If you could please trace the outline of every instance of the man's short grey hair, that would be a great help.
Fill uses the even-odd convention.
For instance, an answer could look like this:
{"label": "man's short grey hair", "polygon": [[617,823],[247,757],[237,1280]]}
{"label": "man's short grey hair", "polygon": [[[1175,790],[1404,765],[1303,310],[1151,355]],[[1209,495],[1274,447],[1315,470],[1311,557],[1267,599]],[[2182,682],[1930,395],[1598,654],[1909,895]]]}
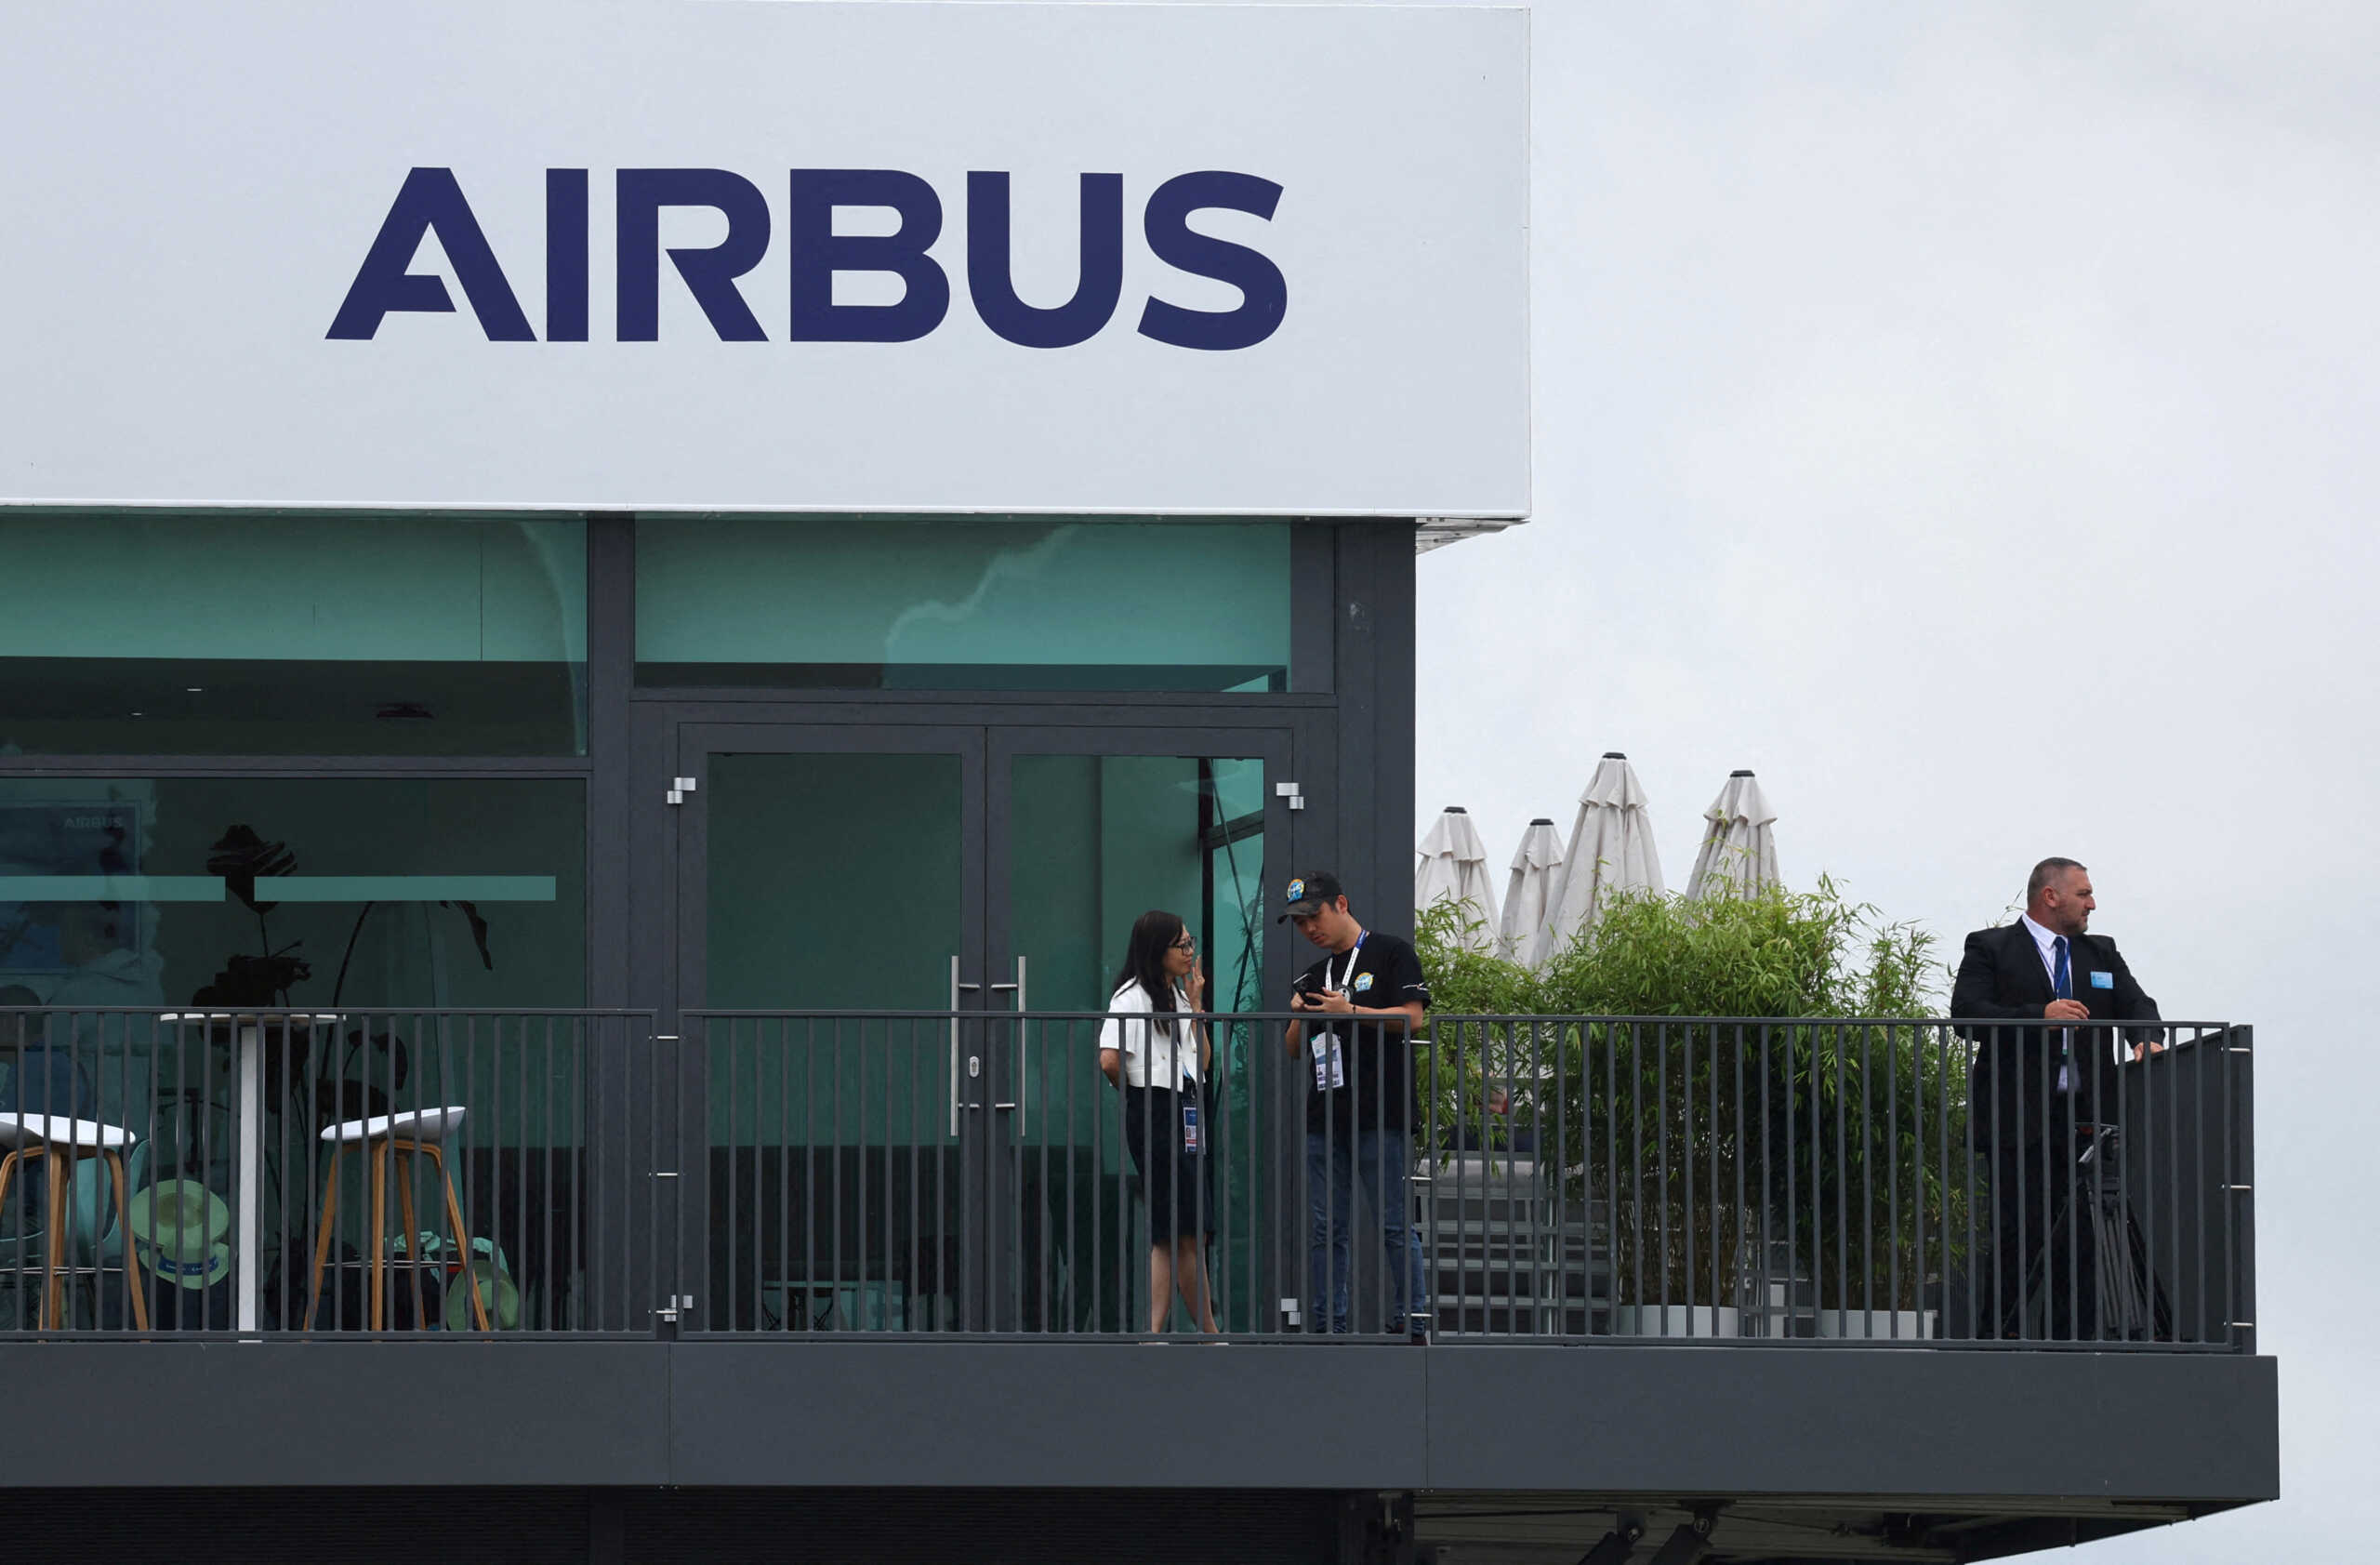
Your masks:
{"label": "man's short grey hair", "polygon": [[2051,856],[2039,861],[2030,871],[2026,887],[2026,897],[2029,904],[2039,896],[2056,876],[2069,869],[2082,869],[2086,868],[2078,861],[2068,857]]}

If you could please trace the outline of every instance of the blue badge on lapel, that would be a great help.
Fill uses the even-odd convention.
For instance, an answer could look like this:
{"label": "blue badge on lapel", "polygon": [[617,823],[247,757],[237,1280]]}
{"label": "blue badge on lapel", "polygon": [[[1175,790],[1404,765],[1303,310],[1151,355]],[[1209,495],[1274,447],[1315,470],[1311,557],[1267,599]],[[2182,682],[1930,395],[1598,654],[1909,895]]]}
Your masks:
{"label": "blue badge on lapel", "polygon": [[2095,989],[2113,989],[2113,973],[2106,971],[2092,971],[2089,975],[2089,986]]}
{"label": "blue badge on lapel", "polygon": [[1355,977],[1353,987],[1354,992],[1361,993],[1367,991],[1371,988],[1374,975],[1370,973],[1361,973]]}

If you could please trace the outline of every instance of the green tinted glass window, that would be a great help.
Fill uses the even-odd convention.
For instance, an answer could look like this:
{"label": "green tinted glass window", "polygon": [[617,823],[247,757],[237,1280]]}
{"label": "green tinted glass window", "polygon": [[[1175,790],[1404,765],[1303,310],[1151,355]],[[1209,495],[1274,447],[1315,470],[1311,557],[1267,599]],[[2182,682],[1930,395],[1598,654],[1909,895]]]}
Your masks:
{"label": "green tinted glass window", "polygon": [[[0,1004],[110,1007],[228,1002],[222,990],[272,977],[270,993],[245,991],[229,999],[321,1009],[340,1006],[554,1007],[585,1003],[585,784],[577,779],[284,778],[235,777],[0,777]],[[263,868],[246,889],[232,870],[242,863]]]}
{"label": "green tinted glass window", "polygon": [[1289,688],[1290,529],[1283,523],[1136,523],[1035,519],[640,519],[637,552],[638,683],[664,686],[759,685],[840,688],[1262,691]]}
{"label": "green tinted glass window", "polygon": [[414,516],[283,517],[88,512],[0,518],[0,749],[49,754],[580,754],[585,749],[586,549],[583,522]]}

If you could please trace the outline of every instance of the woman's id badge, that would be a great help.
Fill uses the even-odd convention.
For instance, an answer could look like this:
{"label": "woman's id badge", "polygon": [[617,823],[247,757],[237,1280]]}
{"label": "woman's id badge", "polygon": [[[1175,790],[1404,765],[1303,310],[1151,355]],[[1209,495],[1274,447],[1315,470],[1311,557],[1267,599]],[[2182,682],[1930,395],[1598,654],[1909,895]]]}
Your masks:
{"label": "woman's id badge", "polygon": [[1345,1081],[1341,1042],[1334,1031],[1316,1034],[1311,1041],[1316,1090],[1327,1091],[1342,1088]]}

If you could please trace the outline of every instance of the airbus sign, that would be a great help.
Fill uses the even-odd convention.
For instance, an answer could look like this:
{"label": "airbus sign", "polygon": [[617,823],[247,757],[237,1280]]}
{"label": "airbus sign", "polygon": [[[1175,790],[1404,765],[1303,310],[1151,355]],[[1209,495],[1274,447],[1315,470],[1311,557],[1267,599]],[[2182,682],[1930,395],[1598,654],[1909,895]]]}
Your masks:
{"label": "airbus sign", "polygon": [[[950,280],[929,252],[944,227],[943,203],[932,185],[916,174],[888,169],[794,169],[787,175],[784,225],[789,341],[906,342],[928,336],[950,309]],[[725,219],[725,235],[710,245],[668,248],[669,260],[719,341],[768,339],[738,284],[768,257],[773,221],[761,189],[739,174],[718,168],[634,168],[616,171],[615,339],[627,343],[659,340],[660,213],[670,206],[713,210]],[[530,341],[537,338],[452,169],[416,166],[406,176],[326,335],[333,339],[370,340],[390,312],[452,312],[456,306],[440,277],[406,270],[425,238],[437,240],[489,341]],[[1200,210],[1235,211],[1270,219],[1282,187],[1249,174],[1202,170],[1169,179],[1149,196],[1142,224],[1149,252],[1168,265],[1236,288],[1240,304],[1225,311],[1187,308],[1150,296],[1137,315],[1139,334],[1179,349],[1245,350],[1271,338],[1287,310],[1287,285],[1277,266],[1258,251],[1195,232],[1188,219]],[[1059,350],[1089,340],[1114,318],[1124,277],[1123,176],[1107,172],[1080,175],[1078,282],[1064,304],[1037,308],[1018,297],[1012,268],[1010,175],[979,171],[966,175],[966,284],[975,314],[997,337],[1021,347]],[[589,336],[588,169],[545,170],[546,339],[586,342]],[[903,296],[890,304],[836,303],[832,285],[838,272],[884,272],[901,280]],[[898,223],[889,235],[836,234],[832,222],[838,208],[882,208]]]}
{"label": "airbus sign", "polygon": [[367,7],[181,0],[170,7],[18,7],[0,65],[0,505],[1514,519],[1529,510],[1527,14],[1483,7],[837,3],[833,0],[388,0]]}

